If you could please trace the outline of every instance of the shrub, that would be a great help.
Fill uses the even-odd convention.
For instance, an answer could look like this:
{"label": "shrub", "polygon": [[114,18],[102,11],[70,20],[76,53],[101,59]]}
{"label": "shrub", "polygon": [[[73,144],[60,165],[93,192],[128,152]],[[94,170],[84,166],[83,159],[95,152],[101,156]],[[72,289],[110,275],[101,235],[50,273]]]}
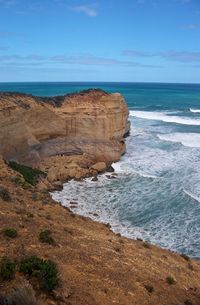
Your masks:
{"label": "shrub", "polygon": [[0,260],[0,278],[3,280],[7,280],[11,279],[14,275],[15,274],[16,264],[12,261],[6,257],[2,257]]}
{"label": "shrub", "polygon": [[47,291],[51,291],[57,286],[58,282],[58,273],[57,268],[54,262],[53,262],[49,260],[44,260],[46,261],[43,261],[40,271],[38,275],[38,279],[39,279],[42,285]]}
{"label": "shrub", "polygon": [[42,260],[39,258],[35,256],[31,256],[23,260],[22,261],[20,264],[20,269],[19,267],[20,272],[23,272],[24,274],[28,274],[29,276],[32,275],[33,271],[38,270],[40,270]]}
{"label": "shrub", "polygon": [[0,186],[0,197],[5,201],[11,201],[11,196],[9,192],[6,188]]}
{"label": "shrub", "polygon": [[144,286],[146,290],[150,293],[152,293],[154,291],[154,287],[150,285],[146,285]]}
{"label": "shrub", "polygon": [[34,169],[28,166],[22,165],[12,161],[11,160],[8,164],[12,169],[22,174],[23,178],[24,176],[25,181],[32,185],[34,185],[36,184],[39,177],[41,176],[45,176],[45,173],[37,169]]}
{"label": "shrub", "polygon": [[3,297],[3,301],[2,304],[17,305],[38,305],[37,301],[36,300],[35,293],[32,287],[29,283],[24,283],[17,287],[13,288],[12,290]]}
{"label": "shrub", "polygon": [[5,228],[4,230],[3,228],[3,233],[5,237],[14,238],[16,238],[18,234],[16,229],[12,228]]}
{"label": "shrub", "polygon": [[52,236],[51,235],[51,231],[49,230],[44,230],[40,232],[39,235],[39,241],[43,243],[47,243],[53,245],[51,244],[55,244],[55,242]]}
{"label": "shrub", "polygon": [[175,281],[173,277],[172,276],[168,276],[167,278],[166,276],[166,282],[170,285],[176,284],[175,283]]}
{"label": "shrub", "polygon": [[27,258],[21,262],[20,267],[20,271],[30,276],[32,275],[36,276],[40,283],[42,287],[43,288],[48,291],[51,291],[57,286],[58,282],[58,271],[55,263],[50,260],[44,260],[34,256]]}

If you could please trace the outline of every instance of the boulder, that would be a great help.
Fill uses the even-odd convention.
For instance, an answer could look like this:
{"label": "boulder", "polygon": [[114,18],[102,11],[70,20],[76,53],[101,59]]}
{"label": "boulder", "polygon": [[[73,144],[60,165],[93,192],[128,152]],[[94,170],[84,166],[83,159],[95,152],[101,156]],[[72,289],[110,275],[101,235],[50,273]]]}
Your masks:
{"label": "boulder", "polygon": [[97,171],[99,173],[106,171],[107,167],[106,163],[104,162],[98,162],[94,164],[91,168],[93,170]]}

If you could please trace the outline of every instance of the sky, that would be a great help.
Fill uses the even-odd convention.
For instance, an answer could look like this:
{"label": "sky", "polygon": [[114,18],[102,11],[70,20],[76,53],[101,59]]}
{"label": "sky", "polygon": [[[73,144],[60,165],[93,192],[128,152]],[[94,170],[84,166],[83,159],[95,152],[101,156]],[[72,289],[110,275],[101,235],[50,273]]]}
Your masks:
{"label": "sky", "polygon": [[0,82],[25,81],[94,81],[139,82],[200,83],[200,0],[88,0],[0,0]]}

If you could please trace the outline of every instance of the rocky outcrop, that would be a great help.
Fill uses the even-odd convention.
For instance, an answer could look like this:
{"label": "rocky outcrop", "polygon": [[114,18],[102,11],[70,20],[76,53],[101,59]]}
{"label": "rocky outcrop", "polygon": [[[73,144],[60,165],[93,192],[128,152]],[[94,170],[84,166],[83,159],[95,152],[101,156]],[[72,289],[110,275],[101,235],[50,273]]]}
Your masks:
{"label": "rocky outcrop", "polygon": [[[4,93],[0,94],[0,154],[7,160],[11,160],[33,166],[39,166],[42,164],[43,169],[47,169],[46,161],[49,168],[49,157],[54,161],[54,166],[52,170],[56,171],[55,160],[60,163],[55,157],[60,156],[65,157],[62,160],[68,163],[69,157],[75,156],[75,160],[82,164],[81,168],[89,168],[96,163],[103,161],[106,165],[119,160],[121,155],[125,152],[125,147],[124,136],[129,132],[128,113],[127,106],[122,96],[117,93],[113,94],[109,94],[101,90],[88,90],[79,93],[59,97],[45,98],[40,98],[29,95],[14,93]],[[85,170],[83,172],[80,176],[85,176]]]}

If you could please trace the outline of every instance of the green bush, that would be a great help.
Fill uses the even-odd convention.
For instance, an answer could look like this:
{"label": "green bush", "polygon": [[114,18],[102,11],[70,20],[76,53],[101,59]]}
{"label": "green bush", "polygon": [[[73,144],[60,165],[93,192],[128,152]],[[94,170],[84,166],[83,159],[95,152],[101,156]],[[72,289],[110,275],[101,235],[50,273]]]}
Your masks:
{"label": "green bush", "polygon": [[16,229],[12,228],[4,228],[6,229],[2,229],[4,230],[2,231],[5,237],[14,238],[16,238],[18,234]]}
{"label": "green bush", "polygon": [[175,283],[175,281],[173,277],[172,276],[168,276],[167,278],[166,276],[166,282],[170,285],[176,284]]}
{"label": "green bush", "polygon": [[29,276],[32,275],[33,271],[40,270],[41,266],[41,262],[43,261],[39,258],[35,256],[31,256],[23,260],[22,261],[20,264],[20,269],[19,267],[20,272],[25,273],[23,274],[28,274]]}
{"label": "green bush", "polygon": [[38,237],[40,242],[45,243],[51,244],[51,245],[55,244],[55,242],[52,236],[51,235],[51,231],[49,230],[44,230],[39,233],[39,237]]}
{"label": "green bush", "polygon": [[9,192],[6,188],[0,186],[0,198],[1,198],[5,201],[11,201],[11,196]]}
{"label": "green bush", "polygon": [[25,259],[21,262],[20,267],[20,272],[22,272],[25,274],[36,276],[40,283],[42,287],[46,290],[50,292],[51,291],[57,286],[58,282],[58,271],[55,263],[50,260],[44,260],[34,256]]}
{"label": "green bush", "polygon": [[22,165],[17,163],[13,161],[10,161],[8,164],[12,169],[22,174],[25,180],[25,181],[34,186],[37,182],[38,178],[41,176],[45,176],[45,173],[37,169],[34,169],[28,166]]}
{"label": "green bush", "polygon": [[38,274],[38,278],[40,281],[42,285],[47,291],[51,291],[57,286],[58,282],[58,272],[55,263],[49,260],[44,260],[42,263],[42,265],[39,273]]}
{"label": "green bush", "polygon": [[0,279],[4,280],[8,280],[12,278],[14,276],[16,267],[16,264],[12,261],[6,257],[2,257],[1,259],[0,257]]}

